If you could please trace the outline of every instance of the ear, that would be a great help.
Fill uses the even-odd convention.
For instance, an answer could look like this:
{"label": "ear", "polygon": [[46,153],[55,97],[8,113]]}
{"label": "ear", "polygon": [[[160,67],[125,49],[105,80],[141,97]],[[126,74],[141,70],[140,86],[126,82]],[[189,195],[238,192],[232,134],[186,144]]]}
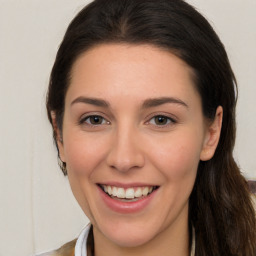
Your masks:
{"label": "ear", "polygon": [[223,113],[223,108],[220,106],[217,107],[216,112],[214,120],[208,127],[207,125],[206,131],[205,138],[202,150],[200,156],[200,160],[205,161],[206,161],[210,160],[213,156],[217,147],[219,140],[221,132],[222,123]]}
{"label": "ear", "polygon": [[62,162],[65,162],[64,151],[64,147],[63,142],[62,133],[59,128],[57,123],[56,116],[55,112],[53,110],[51,113],[52,123],[54,131],[56,137],[56,141],[58,149],[59,156]]}

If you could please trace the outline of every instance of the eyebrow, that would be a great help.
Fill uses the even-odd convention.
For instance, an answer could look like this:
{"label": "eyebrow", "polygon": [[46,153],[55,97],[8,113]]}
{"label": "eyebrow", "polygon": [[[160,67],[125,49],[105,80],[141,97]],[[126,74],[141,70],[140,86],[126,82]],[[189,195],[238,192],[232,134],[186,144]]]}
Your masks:
{"label": "eyebrow", "polygon": [[80,96],[82,97],[79,97],[72,101],[71,104],[72,105],[76,103],[82,103],[89,104],[101,107],[108,107],[111,105],[106,101],[101,99],[95,98],[91,98]]}
{"label": "eyebrow", "polygon": [[[183,101],[177,98],[171,97],[162,97],[158,98],[154,98],[145,100],[142,105],[142,108],[150,108],[155,107],[168,103],[178,104],[188,108],[188,105]],[[71,106],[72,105],[76,103],[82,103],[89,104],[100,107],[110,107],[110,103],[105,100],[97,98],[91,98],[80,96],[71,102]]]}
{"label": "eyebrow", "polygon": [[155,107],[168,103],[178,104],[183,106],[187,108],[188,108],[188,105],[183,101],[177,98],[171,97],[161,97],[159,98],[154,98],[145,100],[143,104],[142,103],[142,108],[148,108]]}

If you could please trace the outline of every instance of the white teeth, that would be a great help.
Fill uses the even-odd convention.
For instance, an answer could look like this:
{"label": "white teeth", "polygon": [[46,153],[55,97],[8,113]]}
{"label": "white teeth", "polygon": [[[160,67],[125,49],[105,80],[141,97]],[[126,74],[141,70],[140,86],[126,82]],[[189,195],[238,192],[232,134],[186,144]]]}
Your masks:
{"label": "white teeth", "polygon": [[117,195],[115,195],[119,198],[125,198],[125,194],[126,196],[124,188],[118,188],[117,191]]}
{"label": "white teeth", "polygon": [[113,187],[112,191],[112,195],[115,196],[117,196],[117,188],[115,187]]}
{"label": "white teeth", "polygon": [[135,193],[135,197],[137,198],[142,196],[142,189],[140,188],[138,188]]}
{"label": "white teeth", "polygon": [[132,199],[134,198],[134,193],[135,195],[134,190],[133,188],[130,188],[126,190],[126,193],[125,198]]}
{"label": "white teeth", "polygon": [[149,192],[149,188],[148,187],[144,187],[142,193],[145,197]]}
{"label": "white teeth", "polygon": [[154,189],[153,186],[144,187],[128,188],[126,189],[118,187],[102,185],[103,190],[108,194],[111,196],[116,197],[122,199],[130,199],[139,198],[143,196],[147,196],[148,194],[152,193],[153,189]]}

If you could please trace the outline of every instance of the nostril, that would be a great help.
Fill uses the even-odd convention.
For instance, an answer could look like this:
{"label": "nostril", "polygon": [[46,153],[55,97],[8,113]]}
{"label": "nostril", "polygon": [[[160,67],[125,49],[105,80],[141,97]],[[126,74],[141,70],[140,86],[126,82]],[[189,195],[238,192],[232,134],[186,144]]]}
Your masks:
{"label": "nostril", "polygon": [[143,147],[139,136],[140,136],[134,128],[134,127],[126,123],[121,123],[123,124],[119,124],[118,129],[114,135],[113,133],[112,143],[109,149],[108,154],[106,157],[107,165],[111,168],[121,172],[125,172],[130,170],[134,168],[141,168],[144,164],[145,160],[144,159],[144,147]]}
{"label": "nostril", "polygon": [[144,157],[142,153],[138,150],[135,149],[134,151],[130,150],[117,151],[115,149],[111,151],[106,160],[108,165],[111,169],[114,169],[121,172],[126,172],[132,169],[136,168],[140,168],[144,166]]}

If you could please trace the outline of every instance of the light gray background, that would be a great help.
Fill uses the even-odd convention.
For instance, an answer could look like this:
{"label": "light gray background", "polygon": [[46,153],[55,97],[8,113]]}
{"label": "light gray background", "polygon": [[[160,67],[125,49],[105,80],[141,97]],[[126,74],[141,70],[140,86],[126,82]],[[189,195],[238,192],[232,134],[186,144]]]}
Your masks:
{"label": "light gray background", "polygon": [[[56,152],[52,142],[51,129],[47,121],[44,103],[49,75],[59,43],[68,24],[77,12],[89,1],[73,0],[0,0],[0,170],[0,256],[32,255],[36,252],[40,252],[55,248],[77,236],[82,228],[88,221],[73,198],[68,183],[57,166]],[[238,136],[235,151],[235,156],[246,178],[256,178],[256,112],[255,108],[256,82],[256,0],[188,0],[193,3],[210,21],[226,46],[231,62],[239,83],[239,97],[237,115]]]}

